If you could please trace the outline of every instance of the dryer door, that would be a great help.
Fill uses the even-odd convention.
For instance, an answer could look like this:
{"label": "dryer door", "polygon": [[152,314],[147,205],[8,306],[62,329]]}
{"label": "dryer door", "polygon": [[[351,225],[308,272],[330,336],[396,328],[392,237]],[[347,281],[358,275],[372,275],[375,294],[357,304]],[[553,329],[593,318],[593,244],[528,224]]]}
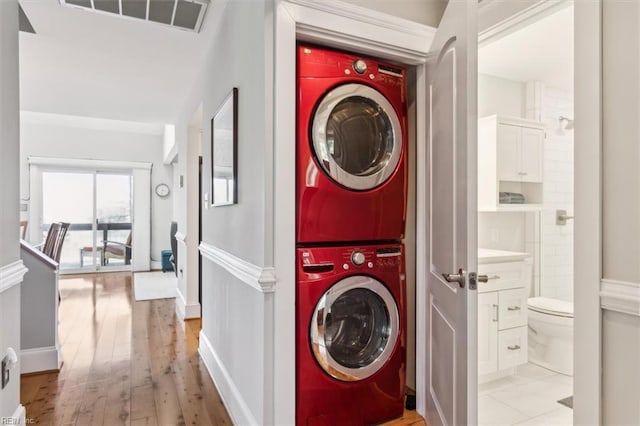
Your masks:
{"label": "dryer door", "polygon": [[399,118],[389,101],[379,92],[371,87],[360,84],[346,84],[334,88],[323,97],[316,110],[311,131],[315,156],[325,173],[342,186],[355,190],[370,190],[382,184],[391,177],[400,162],[403,144],[401,127]]}
{"label": "dryer door", "polygon": [[342,381],[359,381],[371,376],[381,369],[393,353],[399,333],[399,315],[397,305],[392,295],[382,283],[368,276],[352,276],[337,282],[320,299],[313,314],[310,329],[311,346],[316,359],[322,368],[331,376]]}

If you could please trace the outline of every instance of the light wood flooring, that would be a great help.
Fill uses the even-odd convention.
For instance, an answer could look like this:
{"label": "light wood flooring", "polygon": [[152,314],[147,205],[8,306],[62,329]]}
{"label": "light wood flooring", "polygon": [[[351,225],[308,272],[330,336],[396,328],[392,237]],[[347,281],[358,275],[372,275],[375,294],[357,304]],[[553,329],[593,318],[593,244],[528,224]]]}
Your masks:
{"label": "light wood flooring", "polygon": [[59,330],[64,362],[61,372],[21,377],[21,400],[27,411],[27,417],[40,424],[67,425],[232,425],[231,421],[197,351],[200,321],[180,322],[174,314],[175,300],[171,299],[135,302],[132,293],[130,273],[82,275],[60,279],[61,300],[59,315]]}
{"label": "light wood flooring", "polygon": [[[38,424],[59,425],[232,425],[231,420],[209,375],[197,352],[200,320],[179,321],[175,314],[175,299],[135,302],[132,294],[131,273],[113,273],[64,277],[60,279],[61,303],[59,313],[59,331],[63,354],[64,364],[60,372],[21,376],[21,401],[27,411],[27,418]],[[394,426],[425,425],[424,420],[414,411],[407,411],[403,417],[385,424]]]}

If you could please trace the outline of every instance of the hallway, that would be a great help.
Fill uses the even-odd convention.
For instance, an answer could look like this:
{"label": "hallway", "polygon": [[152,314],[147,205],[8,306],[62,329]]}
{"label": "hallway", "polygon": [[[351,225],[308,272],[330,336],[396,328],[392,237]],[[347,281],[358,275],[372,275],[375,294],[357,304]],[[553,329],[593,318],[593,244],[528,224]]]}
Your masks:
{"label": "hallway", "polygon": [[197,353],[200,320],[180,321],[175,314],[175,299],[164,299],[140,302],[135,302],[132,289],[132,275],[128,273],[115,273],[60,277],[61,301],[59,315],[60,327],[59,331],[64,363],[60,372],[21,377],[21,401],[27,411],[27,418],[41,424],[62,425],[232,425],[231,421],[204,364]]}

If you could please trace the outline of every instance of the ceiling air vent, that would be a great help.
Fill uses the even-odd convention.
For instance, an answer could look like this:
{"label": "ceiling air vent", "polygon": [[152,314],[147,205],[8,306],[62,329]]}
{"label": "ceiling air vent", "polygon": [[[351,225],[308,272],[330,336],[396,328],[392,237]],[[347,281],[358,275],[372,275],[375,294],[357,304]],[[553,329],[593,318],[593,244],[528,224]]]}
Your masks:
{"label": "ceiling air vent", "polygon": [[199,33],[209,0],[60,0],[61,5],[104,13],[112,14],[155,22]]}

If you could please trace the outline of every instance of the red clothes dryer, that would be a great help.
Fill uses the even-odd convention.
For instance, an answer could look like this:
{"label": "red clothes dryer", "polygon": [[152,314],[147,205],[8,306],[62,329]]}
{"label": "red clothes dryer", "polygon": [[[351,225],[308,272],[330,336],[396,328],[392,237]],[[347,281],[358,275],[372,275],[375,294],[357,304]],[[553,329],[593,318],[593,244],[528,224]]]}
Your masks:
{"label": "red clothes dryer", "polygon": [[296,184],[297,242],[301,244],[342,241],[400,241],[404,235],[406,212],[407,174],[407,143],[405,69],[361,56],[309,46],[299,45],[297,55],[297,180]]}
{"label": "red clothes dryer", "polygon": [[405,279],[403,246],[398,244],[350,247],[297,248],[296,419],[297,425],[362,425],[378,423],[402,416],[404,407],[405,381]]}

